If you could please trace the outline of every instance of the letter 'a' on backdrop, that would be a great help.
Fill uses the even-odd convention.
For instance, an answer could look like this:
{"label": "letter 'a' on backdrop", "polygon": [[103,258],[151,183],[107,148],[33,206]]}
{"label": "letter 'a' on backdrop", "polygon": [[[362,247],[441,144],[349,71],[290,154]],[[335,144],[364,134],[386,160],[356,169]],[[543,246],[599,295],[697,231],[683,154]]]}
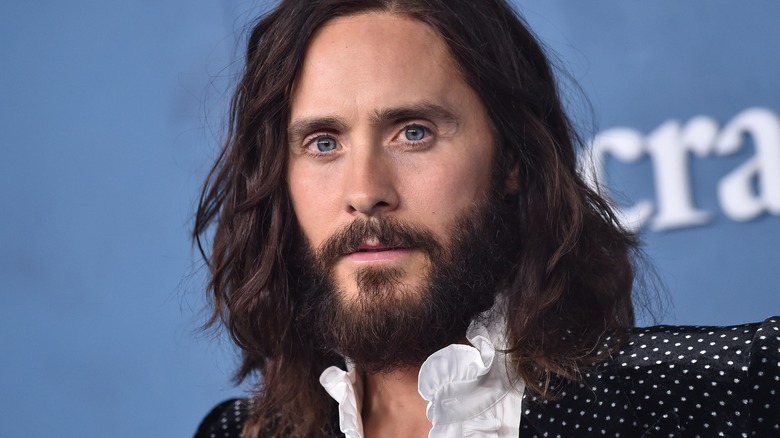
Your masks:
{"label": "letter 'a' on backdrop", "polygon": [[649,255],[668,290],[669,305],[661,321],[673,323],[729,324],[769,316],[780,306],[780,140],[780,62],[773,49],[779,31],[766,23],[766,14],[779,12],[780,5],[749,7],[701,2],[637,4],[578,3],[517,1],[528,22],[577,82],[595,110],[595,120],[590,120],[588,108],[577,99],[577,88],[564,78],[564,92],[588,144],[581,167],[590,180],[602,182],[620,208],[625,224],[641,233]]}
{"label": "letter 'a' on backdrop", "polygon": [[767,108],[749,108],[739,113],[720,129],[716,121],[708,116],[697,116],[682,124],[676,120],[668,120],[647,135],[630,128],[614,128],[598,133],[591,142],[585,156],[592,158],[583,160],[583,171],[593,185],[608,185],[605,166],[609,156],[623,163],[632,163],[649,156],[651,161],[656,200],[643,199],[620,210],[628,228],[638,231],[648,226],[657,231],[680,229],[708,224],[712,218],[712,213],[695,207],[693,195],[693,178],[690,159],[715,159],[722,156],[735,154],[745,149],[753,149],[752,155],[720,180],[711,190],[716,191],[722,214],[733,221],[746,222],[766,214],[780,217],[780,117]]}

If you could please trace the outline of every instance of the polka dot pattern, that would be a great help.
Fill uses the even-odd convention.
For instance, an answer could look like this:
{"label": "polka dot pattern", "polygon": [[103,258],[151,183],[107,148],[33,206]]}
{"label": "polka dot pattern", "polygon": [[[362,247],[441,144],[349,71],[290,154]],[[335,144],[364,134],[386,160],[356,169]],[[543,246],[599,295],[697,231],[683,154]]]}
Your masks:
{"label": "polka dot pattern", "polygon": [[195,435],[195,438],[240,438],[244,423],[248,415],[248,407],[246,401],[237,399],[233,399],[221,403],[214,408],[204,419],[200,425]]}
{"label": "polka dot pattern", "polygon": [[780,436],[780,318],[770,318],[763,323],[726,327],[690,326],[686,327],[664,326],[634,329],[624,347],[610,360],[586,372],[581,382],[555,381],[555,387],[558,397],[554,400],[541,400],[527,391],[523,403],[523,418],[521,422],[521,437],[615,436],[620,437],[761,437]]}
{"label": "polka dot pattern", "polygon": [[[541,400],[526,389],[523,399],[520,437],[575,437],[588,436],[657,438],[662,437],[780,437],[780,318],[774,317],[762,323],[725,327],[689,326],[661,326],[633,329],[622,349],[611,359],[585,372],[581,381],[571,382],[560,379],[552,384],[558,396],[553,400]],[[230,400],[217,406],[203,421],[196,434],[195,438],[239,438],[248,413],[246,401]]]}

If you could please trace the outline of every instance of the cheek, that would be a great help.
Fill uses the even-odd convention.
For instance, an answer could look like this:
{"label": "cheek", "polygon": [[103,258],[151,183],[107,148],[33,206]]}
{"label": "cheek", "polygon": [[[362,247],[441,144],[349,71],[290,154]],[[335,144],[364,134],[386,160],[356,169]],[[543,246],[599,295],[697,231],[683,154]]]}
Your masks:
{"label": "cheek", "polygon": [[328,204],[333,201],[327,197],[333,190],[322,190],[316,182],[303,176],[307,174],[298,167],[292,164],[288,169],[288,179],[287,186],[294,214],[304,234],[316,248],[326,232],[324,225],[329,223],[326,212],[329,211]]}
{"label": "cheek", "polygon": [[426,215],[430,220],[440,223],[438,232],[444,231],[452,220],[462,212],[468,209],[485,195],[490,188],[491,172],[492,167],[489,162],[485,163],[487,153],[482,156],[467,154],[456,159],[444,160],[428,163],[427,169],[413,172],[406,180],[410,187],[408,191],[410,203],[415,204],[420,214]]}

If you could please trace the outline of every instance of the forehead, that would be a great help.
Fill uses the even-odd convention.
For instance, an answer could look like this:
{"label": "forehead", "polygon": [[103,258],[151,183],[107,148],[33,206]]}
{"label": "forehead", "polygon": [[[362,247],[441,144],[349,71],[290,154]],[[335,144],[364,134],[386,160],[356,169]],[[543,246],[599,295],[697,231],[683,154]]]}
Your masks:
{"label": "forehead", "polygon": [[407,16],[387,13],[367,13],[333,19],[322,25],[315,33],[309,43],[293,94],[291,117],[306,116],[312,111],[322,112],[366,108],[376,108],[410,104],[419,99],[436,100],[438,104],[458,105],[462,92],[472,92],[462,79],[447,46],[440,36],[428,25]]}
{"label": "forehead", "polygon": [[446,45],[439,35],[428,25],[409,16],[384,12],[370,12],[331,19],[322,25],[311,38],[306,56],[311,57],[334,55],[346,55],[353,54],[370,55],[364,61],[400,62],[405,65],[408,59],[407,55],[413,54],[450,60]]}

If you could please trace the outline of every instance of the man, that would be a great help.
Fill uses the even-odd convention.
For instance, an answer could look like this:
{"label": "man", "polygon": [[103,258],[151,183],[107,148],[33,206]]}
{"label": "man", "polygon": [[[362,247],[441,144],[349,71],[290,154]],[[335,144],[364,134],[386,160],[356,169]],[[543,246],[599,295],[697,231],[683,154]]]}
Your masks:
{"label": "man", "polygon": [[246,69],[234,97],[228,139],[204,189],[194,232],[199,241],[211,224],[216,224],[209,260],[214,309],[212,323],[223,322],[242,352],[239,380],[257,372],[261,377],[251,400],[222,403],[203,422],[197,436],[295,436],[404,437],[499,436],[675,436],[765,434],[777,428],[777,406],[768,404],[777,389],[777,321],[725,329],[692,327],[633,329],[632,287],[635,238],[619,225],[607,201],[587,186],[576,171],[576,137],[562,109],[552,72],[539,43],[503,0],[287,0],[258,22],[249,40]]}

